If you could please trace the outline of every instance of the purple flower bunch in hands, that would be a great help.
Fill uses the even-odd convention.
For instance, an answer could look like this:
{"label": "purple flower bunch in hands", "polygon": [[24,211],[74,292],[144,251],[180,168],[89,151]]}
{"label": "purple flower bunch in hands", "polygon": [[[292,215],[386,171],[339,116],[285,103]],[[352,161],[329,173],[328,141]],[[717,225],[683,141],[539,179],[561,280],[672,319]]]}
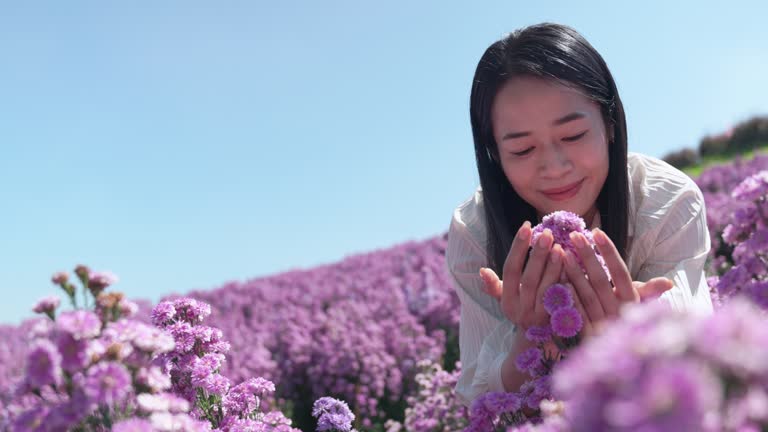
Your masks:
{"label": "purple flower bunch in hands", "polygon": [[[532,379],[523,384],[518,392],[493,392],[483,395],[474,401],[471,412],[470,424],[464,431],[486,431],[502,425],[518,425],[528,422],[539,422],[541,418],[540,405],[543,400],[552,400],[551,389],[551,373],[556,363],[567,355],[568,351],[578,345],[582,328],[584,323],[581,314],[575,307],[572,287],[561,283],[557,283],[546,289],[542,298],[543,306],[550,318],[549,323],[543,326],[531,326],[526,331],[525,338],[537,345],[517,355],[516,364],[517,369],[530,375]],[[563,210],[546,216],[542,219],[542,223],[533,228],[533,243],[547,228],[551,231],[555,242],[578,257],[570,239],[570,232],[581,232],[592,245],[592,235],[581,218],[577,215]],[[600,261],[604,268],[606,263]]]}
{"label": "purple flower bunch in hands", "polygon": [[709,282],[717,288],[714,297],[718,306],[738,294],[744,295],[763,308],[768,310],[768,199],[768,171],[760,171],[742,181],[732,192],[731,197],[743,203],[732,215],[731,221],[722,232],[722,239],[733,247],[732,257],[734,265],[720,277]]}
{"label": "purple flower bunch in hands", "polygon": [[556,211],[543,217],[541,222],[532,228],[532,239],[531,244],[536,244],[539,236],[543,234],[546,229],[550,230],[554,240],[553,244],[558,244],[565,250],[572,254],[583,270],[587,271],[570,237],[571,233],[575,232],[584,235],[594,251],[597,258],[607,274],[609,274],[607,267],[603,258],[594,246],[593,232],[587,229],[585,221],[578,215],[574,213],[566,211]]}

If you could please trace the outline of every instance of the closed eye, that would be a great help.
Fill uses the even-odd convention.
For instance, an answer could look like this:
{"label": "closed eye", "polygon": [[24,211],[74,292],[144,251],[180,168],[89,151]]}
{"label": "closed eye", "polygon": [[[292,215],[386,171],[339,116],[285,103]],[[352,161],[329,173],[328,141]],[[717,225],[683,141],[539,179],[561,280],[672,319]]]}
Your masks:
{"label": "closed eye", "polygon": [[587,134],[587,131],[575,136],[563,138],[564,142],[565,141],[571,142],[576,141],[583,137],[583,136]]}
{"label": "closed eye", "polygon": [[535,147],[531,147],[519,152],[512,152],[513,155],[518,156],[523,156],[531,152],[534,148]]}

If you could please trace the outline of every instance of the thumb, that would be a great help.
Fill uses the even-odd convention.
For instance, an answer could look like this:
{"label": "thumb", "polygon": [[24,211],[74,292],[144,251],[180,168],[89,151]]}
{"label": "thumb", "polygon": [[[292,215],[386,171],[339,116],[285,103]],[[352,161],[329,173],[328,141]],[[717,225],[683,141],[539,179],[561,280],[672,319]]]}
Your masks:
{"label": "thumb", "polygon": [[662,277],[656,277],[644,283],[638,281],[636,287],[641,300],[644,301],[657,298],[674,286],[673,282],[670,279]]}
{"label": "thumb", "polygon": [[493,297],[499,301],[501,300],[503,283],[501,281],[493,270],[489,268],[481,267],[479,272],[480,276],[483,281],[483,289],[485,293]]}

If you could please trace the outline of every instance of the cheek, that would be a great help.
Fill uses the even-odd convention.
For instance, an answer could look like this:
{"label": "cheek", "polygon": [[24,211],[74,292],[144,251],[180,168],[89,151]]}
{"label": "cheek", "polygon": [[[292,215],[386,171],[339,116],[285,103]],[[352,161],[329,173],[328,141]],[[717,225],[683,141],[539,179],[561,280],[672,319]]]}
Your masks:
{"label": "cheek", "polygon": [[597,140],[590,143],[587,149],[581,149],[578,156],[583,161],[583,165],[590,167],[593,172],[601,173],[605,173],[607,174],[609,162],[608,148],[606,142],[602,140]]}
{"label": "cheek", "polygon": [[518,195],[527,200],[530,196],[530,192],[531,188],[529,182],[525,180],[531,178],[531,176],[526,174],[524,171],[518,168],[513,169],[505,169],[505,175],[510,185],[515,191]]}

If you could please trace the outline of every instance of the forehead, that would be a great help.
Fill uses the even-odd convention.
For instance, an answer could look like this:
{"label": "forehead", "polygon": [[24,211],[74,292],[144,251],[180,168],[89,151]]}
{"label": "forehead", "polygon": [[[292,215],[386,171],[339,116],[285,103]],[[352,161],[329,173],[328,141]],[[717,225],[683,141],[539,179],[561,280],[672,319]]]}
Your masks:
{"label": "forehead", "polygon": [[553,120],[575,111],[584,111],[591,117],[599,113],[599,107],[597,103],[589,99],[582,90],[561,84],[555,81],[532,77],[515,77],[504,84],[497,93],[492,108],[493,124],[503,123],[513,127],[516,122],[521,127],[534,124],[550,125]]}

